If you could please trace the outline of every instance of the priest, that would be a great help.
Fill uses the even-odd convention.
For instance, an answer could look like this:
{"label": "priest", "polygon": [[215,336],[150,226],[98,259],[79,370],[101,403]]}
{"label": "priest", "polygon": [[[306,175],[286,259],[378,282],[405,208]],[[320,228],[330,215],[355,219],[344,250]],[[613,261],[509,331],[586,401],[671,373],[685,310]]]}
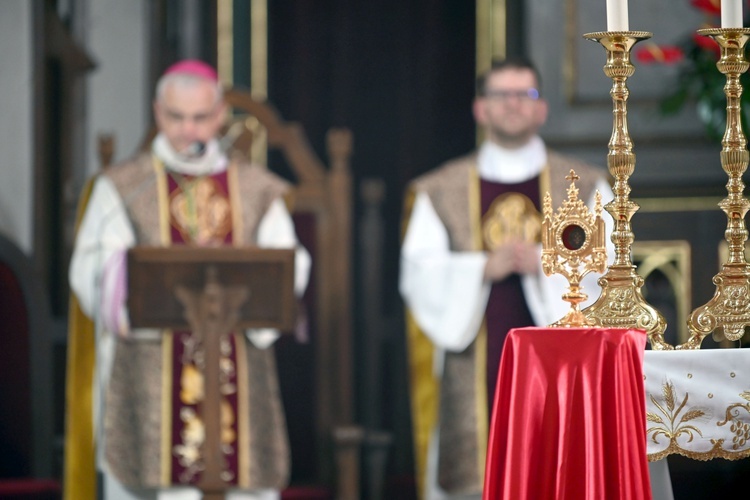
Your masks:
{"label": "priest", "polygon": [[[251,246],[296,249],[295,292],[301,296],[307,284],[311,257],[299,243],[285,202],[291,186],[264,167],[227,156],[218,139],[227,108],[215,69],[199,60],[183,60],[167,69],[157,84],[153,110],[158,132],[148,150],[103,171],[96,179],[77,234],[70,269],[70,285],[82,311],[96,324],[96,384],[93,397],[97,467],[104,475],[104,499],[154,498],[197,499],[202,466],[203,420],[199,407],[203,397],[200,353],[193,349],[195,341],[191,332],[168,332],[130,328],[127,308],[126,251],[136,245],[163,246]],[[273,330],[254,330],[227,335],[222,344],[222,377],[228,377],[222,389],[222,449],[224,466],[221,475],[227,485],[228,498],[276,498],[289,479],[290,456],[272,346],[279,333]]]}
{"label": "priest", "polygon": [[[597,189],[606,203],[614,196],[603,170],[549,149],[537,133],[547,118],[548,107],[541,94],[540,75],[531,62],[524,59],[509,59],[496,62],[479,81],[472,111],[486,139],[477,151],[450,161],[412,181],[407,195],[401,257],[400,291],[406,305],[415,450],[420,497],[431,500],[447,498],[480,498],[483,484],[488,428],[503,341],[511,328],[548,325],[566,314],[568,306],[561,298],[568,285],[562,276],[545,277],[541,267],[541,199],[549,191],[555,207],[564,200],[569,182],[565,178],[572,168],[579,176],[580,197],[592,207]],[[590,303],[600,295],[595,275],[588,275],[582,284]],[[615,255],[610,241],[609,256]]]}

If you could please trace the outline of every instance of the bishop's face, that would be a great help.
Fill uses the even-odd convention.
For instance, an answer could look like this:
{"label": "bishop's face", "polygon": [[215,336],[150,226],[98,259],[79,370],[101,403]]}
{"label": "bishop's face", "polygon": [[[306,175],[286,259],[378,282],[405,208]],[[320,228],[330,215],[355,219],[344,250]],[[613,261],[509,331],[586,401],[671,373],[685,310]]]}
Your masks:
{"label": "bishop's face", "polygon": [[160,98],[155,101],[154,106],[155,119],[160,132],[164,134],[173,149],[178,153],[183,152],[192,144],[196,142],[206,143],[216,136],[223,124],[226,105],[222,102],[217,102],[216,85],[209,81],[198,80],[189,84],[170,83],[166,86]]}
{"label": "bishop's face", "polygon": [[475,99],[473,112],[476,120],[485,130],[488,139],[502,146],[513,148],[523,146],[538,130],[546,122],[547,112],[547,104],[539,95],[536,78],[532,70],[521,68],[506,68],[490,74],[485,83],[485,94]]}

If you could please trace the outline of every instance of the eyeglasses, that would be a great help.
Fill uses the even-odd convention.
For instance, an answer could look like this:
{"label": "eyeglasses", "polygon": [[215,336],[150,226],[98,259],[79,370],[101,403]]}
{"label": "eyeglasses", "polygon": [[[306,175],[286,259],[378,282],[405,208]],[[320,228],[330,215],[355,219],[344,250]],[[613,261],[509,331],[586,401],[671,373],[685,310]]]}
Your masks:
{"label": "eyeglasses", "polygon": [[507,101],[513,98],[523,102],[535,101],[539,99],[539,91],[533,87],[526,90],[487,90],[484,97],[488,99],[495,99],[501,101]]}

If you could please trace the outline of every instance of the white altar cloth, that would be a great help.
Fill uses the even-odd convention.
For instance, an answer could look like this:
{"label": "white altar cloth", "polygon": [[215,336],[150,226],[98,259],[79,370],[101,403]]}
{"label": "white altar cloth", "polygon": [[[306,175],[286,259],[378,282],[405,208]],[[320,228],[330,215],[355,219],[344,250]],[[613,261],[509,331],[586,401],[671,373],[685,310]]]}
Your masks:
{"label": "white altar cloth", "polygon": [[644,375],[646,395],[647,451],[649,461],[655,461],[672,454],[679,454],[697,460],[710,460],[716,458],[735,460],[750,457],[750,349],[744,348],[667,351],[646,351],[644,359]]}

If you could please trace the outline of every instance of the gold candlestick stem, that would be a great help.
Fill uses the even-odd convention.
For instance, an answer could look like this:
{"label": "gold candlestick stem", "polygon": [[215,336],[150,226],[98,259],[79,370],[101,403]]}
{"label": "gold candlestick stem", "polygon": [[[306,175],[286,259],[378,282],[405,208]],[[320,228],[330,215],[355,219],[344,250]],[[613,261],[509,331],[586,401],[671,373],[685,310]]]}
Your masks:
{"label": "gold candlestick stem", "polygon": [[631,258],[631,248],[634,238],[630,221],[640,207],[628,198],[631,190],[628,181],[635,169],[635,155],[632,150],[632,144],[627,125],[627,102],[629,91],[626,85],[627,78],[633,75],[635,69],[630,60],[631,49],[637,42],[651,37],[651,33],[638,31],[616,31],[584,34],[584,38],[601,43],[607,51],[607,60],[603,69],[606,76],[612,79],[613,83],[610,93],[613,101],[613,129],[607,159],[608,168],[615,180],[613,188],[615,199],[604,207],[614,220],[614,228],[611,239],[615,247],[615,260],[598,282],[602,287],[602,293],[595,303],[582,311],[584,315],[602,327],[623,328],[637,328],[645,330],[652,348],[656,350],[674,349],[671,345],[664,342],[663,334],[666,329],[666,322],[662,315],[643,298],[641,291],[644,281],[635,271]]}
{"label": "gold candlestick stem", "polygon": [[750,267],[745,259],[744,249],[748,234],[744,220],[750,204],[743,196],[744,185],[741,177],[747,168],[749,155],[741,121],[741,101],[742,87],[740,81],[740,75],[748,70],[749,65],[744,56],[744,48],[750,34],[750,28],[713,28],[698,30],[699,34],[714,38],[721,47],[721,56],[716,67],[727,79],[724,89],[727,101],[727,122],[720,155],[721,164],[729,179],[727,186],[728,196],[719,203],[728,220],[725,236],[729,250],[728,260],[713,280],[717,290],[709,302],[693,311],[687,320],[690,337],[685,344],[679,345],[676,349],[698,349],[705,336],[712,332],[721,333],[729,340],[738,340],[744,335],[745,327],[750,324]]}

